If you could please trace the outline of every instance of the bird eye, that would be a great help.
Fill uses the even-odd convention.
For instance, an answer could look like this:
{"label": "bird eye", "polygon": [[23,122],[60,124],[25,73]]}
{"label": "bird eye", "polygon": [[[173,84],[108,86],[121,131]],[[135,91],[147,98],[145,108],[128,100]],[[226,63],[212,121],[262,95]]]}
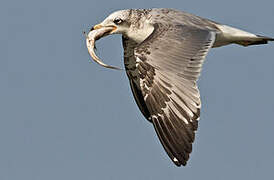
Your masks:
{"label": "bird eye", "polygon": [[122,23],[124,21],[120,18],[116,18],[116,20],[115,18],[113,22],[117,25]]}

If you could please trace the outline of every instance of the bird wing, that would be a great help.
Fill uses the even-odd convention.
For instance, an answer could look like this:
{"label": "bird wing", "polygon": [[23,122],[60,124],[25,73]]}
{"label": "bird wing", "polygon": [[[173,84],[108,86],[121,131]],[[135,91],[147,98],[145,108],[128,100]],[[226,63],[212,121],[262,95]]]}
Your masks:
{"label": "bird wing", "polygon": [[139,108],[146,118],[153,123],[156,132],[165,150],[173,162],[178,166],[185,165],[192,150],[192,146],[195,136],[195,131],[197,130],[201,104],[199,91],[196,82],[200,74],[202,65],[205,57],[215,40],[216,33],[210,31],[182,25],[172,25],[154,24],[154,30],[145,41],[139,44],[130,43],[130,40],[123,36],[123,43],[125,51],[124,59],[125,61],[125,66],[133,94]]}

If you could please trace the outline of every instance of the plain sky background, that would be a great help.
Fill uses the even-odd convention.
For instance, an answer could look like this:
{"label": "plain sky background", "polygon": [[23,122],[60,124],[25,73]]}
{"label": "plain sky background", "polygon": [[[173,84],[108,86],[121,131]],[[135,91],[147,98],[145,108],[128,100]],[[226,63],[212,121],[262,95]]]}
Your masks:
{"label": "plain sky background", "polygon": [[[0,12],[1,31],[0,36],[0,151],[0,180],[59,180],[92,179],[115,180],[128,179],[132,180],[149,179],[153,180],[176,179],[212,179],[221,180],[242,179],[255,180],[259,179],[274,180],[274,80],[274,43],[246,48],[234,45],[211,50],[207,57],[199,83],[203,105],[199,127],[192,154],[187,166],[178,168],[171,162],[160,144],[151,124],[145,120],[134,101],[125,72],[105,69],[94,63],[88,64],[89,56],[82,31],[88,29],[101,21],[112,12],[119,9],[138,8],[169,7],[185,11],[258,34],[274,37],[274,1],[269,0],[251,1],[231,0],[227,1],[213,0],[188,1],[140,0],[135,1],[123,0],[112,1],[106,0],[88,0],[66,1],[47,0],[42,1],[32,0],[1,1]],[[123,66],[121,38],[118,34],[98,41],[97,46],[101,58],[109,64]]]}

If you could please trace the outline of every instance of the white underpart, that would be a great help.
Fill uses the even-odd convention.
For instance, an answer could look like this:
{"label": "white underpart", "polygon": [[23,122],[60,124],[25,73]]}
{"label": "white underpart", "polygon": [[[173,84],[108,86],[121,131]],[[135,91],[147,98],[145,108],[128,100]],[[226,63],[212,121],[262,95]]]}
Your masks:
{"label": "white underpart", "polygon": [[229,37],[233,38],[238,37],[255,37],[257,36],[253,34],[239,29],[235,28],[225,25],[217,25],[218,28],[221,29],[221,30],[223,33],[225,37],[229,38]]}
{"label": "white underpart", "polygon": [[218,33],[214,45],[214,47],[217,47],[229,44],[233,42],[239,41],[250,40],[254,40],[258,37],[256,35],[239,29],[225,25],[220,25],[216,24],[216,26],[223,32],[219,34]]}

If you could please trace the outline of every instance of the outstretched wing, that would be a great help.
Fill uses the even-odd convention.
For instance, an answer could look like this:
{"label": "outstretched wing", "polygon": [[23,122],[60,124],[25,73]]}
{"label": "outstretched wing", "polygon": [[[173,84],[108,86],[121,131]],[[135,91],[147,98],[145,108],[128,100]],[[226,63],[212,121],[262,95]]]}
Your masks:
{"label": "outstretched wing", "polygon": [[171,159],[177,166],[185,165],[192,150],[192,146],[195,136],[195,131],[197,130],[201,104],[199,91],[196,82],[200,74],[202,65],[205,57],[215,40],[215,32],[182,25],[168,26],[160,24],[155,24],[153,33],[144,41],[140,45],[133,44],[130,40],[123,37],[123,41],[125,50],[125,65],[133,93],[138,106],[146,118],[152,122],[159,138],[164,148]]}

